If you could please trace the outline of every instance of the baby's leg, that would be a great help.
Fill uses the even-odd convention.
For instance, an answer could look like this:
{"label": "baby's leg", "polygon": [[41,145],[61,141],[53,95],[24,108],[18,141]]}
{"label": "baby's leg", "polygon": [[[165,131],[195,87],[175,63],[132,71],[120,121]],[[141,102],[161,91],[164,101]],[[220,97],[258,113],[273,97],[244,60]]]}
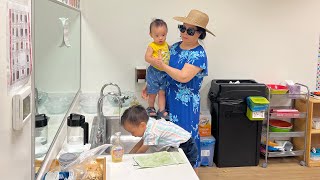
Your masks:
{"label": "baby's leg", "polygon": [[[158,95],[158,99],[159,111],[162,112],[165,110],[166,101],[165,96],[165,91],[163,90],[159,90]],[[163,112],[165,113],[162,115],[166,116],[167,114],[167,112]]]}
{"label": "baby's leg", "polygon": [[148,107],[153,107],[154,108],[155,101],[157,94],[148,94],[148,98],[149,96],[148,101]]}

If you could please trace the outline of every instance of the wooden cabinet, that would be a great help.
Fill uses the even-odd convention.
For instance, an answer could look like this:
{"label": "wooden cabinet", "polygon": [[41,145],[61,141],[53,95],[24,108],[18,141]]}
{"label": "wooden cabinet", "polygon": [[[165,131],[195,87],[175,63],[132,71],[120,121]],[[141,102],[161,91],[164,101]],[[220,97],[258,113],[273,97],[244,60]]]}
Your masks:
{"label": "wooden cabinet", "polygon": [[[306,162],[307,166],[313,167],[318,166],[320,167],[320,160],[315,161],[310,159],[310,155],[311,149],[312,147],[319,148],[320,148],[320,130],[313,129],[312,126],[312,121],[313,117],[320,117],[320,99],[317,99],[310,97],[309,101],[303,101],[301,100],[296,102],[296,108],[300,111],[301,108],[306,107],[304,103],[309,103],[308,113],[309,115],[307,121],[308,121],[307,125],[307,129],[306,140],[307,138],[306,145]],[[306,123],[302,123],[298,124],[295,124],[301,128],[305,127]],[[296,142],[294,143],[298,143],[300,142]]]}

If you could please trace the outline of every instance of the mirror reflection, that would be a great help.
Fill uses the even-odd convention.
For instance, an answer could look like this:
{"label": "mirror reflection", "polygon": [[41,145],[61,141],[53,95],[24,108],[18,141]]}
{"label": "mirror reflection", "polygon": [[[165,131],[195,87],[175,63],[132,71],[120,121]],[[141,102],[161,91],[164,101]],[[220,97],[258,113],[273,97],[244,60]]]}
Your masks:
{"label": "mirror reflection", "polygon": [[72,102],[80,88],[80,12],[62,5],[52,0],[35,0],[34,3],[34,41],[34,50],[35,96],[36,117],[35,128],[35,156],[39,163],[44,159],[47,152]]}

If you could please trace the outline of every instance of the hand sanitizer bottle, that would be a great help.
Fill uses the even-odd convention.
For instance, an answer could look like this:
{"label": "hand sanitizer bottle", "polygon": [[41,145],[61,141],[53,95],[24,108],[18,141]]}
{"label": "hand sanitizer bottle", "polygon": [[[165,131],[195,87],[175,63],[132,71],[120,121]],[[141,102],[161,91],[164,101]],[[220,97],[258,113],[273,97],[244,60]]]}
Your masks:
{"label": "hand sanitizer bottle", "polygon": [[123,157],[124,151],[123,147],[121,145],[120,140],[121,132],[116,132],[115,135],[116,135],[115,142],[114,140],[112,148],[111,150],[112,162],[121,162]]}

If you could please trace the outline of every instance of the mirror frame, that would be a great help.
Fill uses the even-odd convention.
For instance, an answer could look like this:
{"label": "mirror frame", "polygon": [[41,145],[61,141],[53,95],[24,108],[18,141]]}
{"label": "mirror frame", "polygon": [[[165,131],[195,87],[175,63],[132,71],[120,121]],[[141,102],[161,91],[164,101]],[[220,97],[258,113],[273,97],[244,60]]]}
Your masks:
{"label": "mirror frame", "polygon": [[[46,0],[57,4],[65,7],[71,10],[79,12],[80,24],[80,56],[79,62],[80,60],[79,68],[80,66],[79,77],[79,88],[76,93],[60,125],[51,143],[39,169],[36,176],[35,171],[35,118],[36,110],[35,103],[33,103],[32,114],[31,121],[32,119],[31,127],[31,131],[32,135],[31,138],[32,148],[31,152],[32,152],[31,156],[32,160],[31,162],[32,166],[31,175],[32,175],[31,179],[41,180],[45,174],[49,169],[52,161],[56,158],[57,155],[61,149],[62,145],[67,134],[66,124],[67,118],[70,113],[75,106],[79,98],[81,91],[81,72],[82,52],[81,54],[82,46],[82,17],[81,10],[67,5],[63,3],[56,0]],[[32,23],[31,21],[32,35],[32,46],[33,70],[31,79],[32,95],[33,99],[35,99],[35,60],[36,62],[35,55],[35,45],[34,47],[35,39],[35,0],[31,0],[31,17]]]}

